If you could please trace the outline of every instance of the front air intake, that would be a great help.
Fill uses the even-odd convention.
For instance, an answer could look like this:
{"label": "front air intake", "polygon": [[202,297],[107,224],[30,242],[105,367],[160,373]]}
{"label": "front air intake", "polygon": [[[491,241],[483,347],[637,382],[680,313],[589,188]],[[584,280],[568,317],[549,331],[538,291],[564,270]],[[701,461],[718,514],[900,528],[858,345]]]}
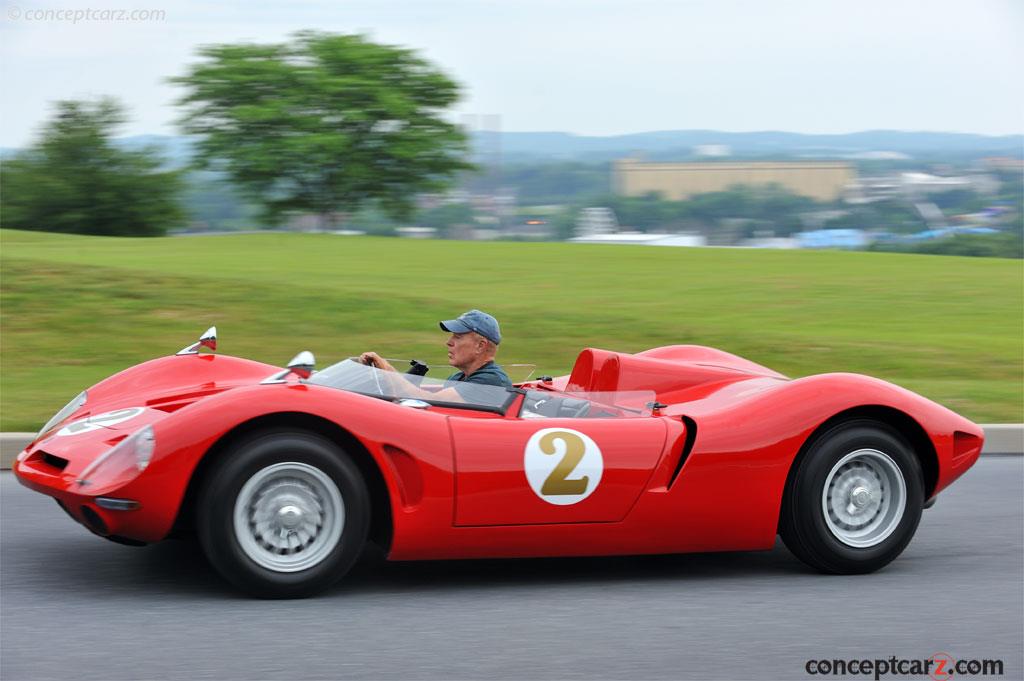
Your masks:
{"label": "front air intake", "polygon": [[105,536],[109,534],[109,530],[103,518],[94,510],[88,506],[82,505],[80,508],[84,522],[88,528],[98,535]]}
{"label": "front air intake", "polygon": [[43,463],[60,471],[65,469],[69,462],[68,460],[61,457],[56,456],[44,451],[42,451],[39,458]]}

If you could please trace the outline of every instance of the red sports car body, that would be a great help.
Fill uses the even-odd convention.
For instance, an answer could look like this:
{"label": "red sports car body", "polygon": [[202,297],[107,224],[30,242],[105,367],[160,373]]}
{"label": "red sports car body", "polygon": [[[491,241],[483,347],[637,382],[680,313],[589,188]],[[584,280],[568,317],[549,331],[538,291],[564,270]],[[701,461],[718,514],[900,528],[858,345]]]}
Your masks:
{"label": "red sports car body", "polygon": [[429,398],[443,386],[345,361],[313,375],[229,356],[191,352],[152,360],[114,375],[84,392],[19,455],[13,471],[24,485],[54,498],[73,518],[95,533],[125,543],[149,543],[196,530],[214,565],[234,583],[260,596],[298,596],[319,590],[344,574],[367,540],[380,544],[392,560],[499,557],[568,556],[770,549],[779,533],[800,559],[828,572],[866,572],[887,564],[910,542],[922,509],[978,459],[984,435],[978,425],[910,391],[867,376],[839,373],[792,379],[734,355],[703,346],[667,346],[633,354],[584,349],[570,375],[441,400]]}

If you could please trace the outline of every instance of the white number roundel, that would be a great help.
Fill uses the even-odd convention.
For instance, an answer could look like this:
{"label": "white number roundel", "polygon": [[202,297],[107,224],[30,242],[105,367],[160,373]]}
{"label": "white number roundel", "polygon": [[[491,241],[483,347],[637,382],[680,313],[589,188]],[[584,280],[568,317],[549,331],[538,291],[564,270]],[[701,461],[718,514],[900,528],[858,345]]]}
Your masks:
{"label": "white number roundel", "polygon": [[65,436],[81,434],[121,423],[136,417],[145,411],[145,407],[130,407],[100,414],[75,421],[68,424],[57,432],[57,436]]}
{"label": "white number roundel", "polygon": [[562,428],[549,428],[537,431],[527,442],[524,453],[524,468],[527,479],[532,489],[542,500],[555,505],[569,505],[577,503],[588,497],[597,487],[601,480],[603,469],[603,458],[600,448],[590,437],[578,431]]}

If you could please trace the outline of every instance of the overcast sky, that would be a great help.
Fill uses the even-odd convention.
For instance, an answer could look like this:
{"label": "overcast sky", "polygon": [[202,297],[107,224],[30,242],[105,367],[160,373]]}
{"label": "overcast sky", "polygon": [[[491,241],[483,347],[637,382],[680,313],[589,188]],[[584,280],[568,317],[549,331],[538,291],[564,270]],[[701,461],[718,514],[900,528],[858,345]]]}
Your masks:
{"label": "overcast sky", "polygon": [[[164,79],[181,74],[200,44],[227,42],[279,42],[298,29],[368,33],[377,41],[417,48],[464,87],[457,114],[500,114],[501,128],[510,131],[564,131],[593,135],[696,128],[736,131],[779,130],[814,133],[837,133],[871,129],[925,130],[1007,134],[1024,132],[1024,3],[1020,0],[616,0],[336,0],[319,2],[108,0],[30,2],[10,0],[0,14],[0,147],[27,145],[54,100],[114,94],[128,106],[132,120],[124,134],[174,133],[176,91]],[[71,10],[162,9],[163,21],[50,20],[41,10]]]}

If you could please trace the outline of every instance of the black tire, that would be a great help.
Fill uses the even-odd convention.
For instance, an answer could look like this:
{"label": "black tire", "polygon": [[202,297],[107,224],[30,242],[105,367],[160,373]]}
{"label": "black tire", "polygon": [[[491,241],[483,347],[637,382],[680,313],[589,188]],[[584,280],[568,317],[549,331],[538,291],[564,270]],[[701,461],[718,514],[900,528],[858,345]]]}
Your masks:
{"label": "black tire", "polygon": [[370,520],[370,501],[367,487],[354,461],[334,443],[318,435],[306,432],[272,431],[258,434],[234,445],[221,458],[203,482],[196,509],[196,527],[201,545],[210,563],[225,579],[249,594],[263,598],[296,598],[310,596],[332,585],[352,567],[365,546]]}
{"label": "black tire", "polygon": [[[923,510],[924,486],[920,463],[910,447],[898,432],[884,424],[865,419],[839,423],[816,439],[791,473],[783,500],[780,533],[788,549],[804,563],[823,572],[837,574],[856,574],[873,572],[890,563],[905,549],[916,531]],[[900,478],[903,484],[903,508],[894,502],[900,493]],[[862,484],[864,479],[880,481],[880,485]],[[881,506],[872,514],[876,500]],[[826,497],[826,483],[832,481]]]}

